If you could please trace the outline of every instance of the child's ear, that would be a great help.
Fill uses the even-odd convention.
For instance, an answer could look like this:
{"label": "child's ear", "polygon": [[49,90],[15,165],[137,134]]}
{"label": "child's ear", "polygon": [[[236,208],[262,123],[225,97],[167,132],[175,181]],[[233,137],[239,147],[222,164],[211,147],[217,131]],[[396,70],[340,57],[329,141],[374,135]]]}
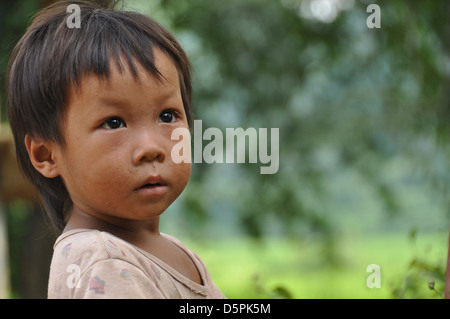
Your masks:
{"label": "child's ear", "polygon": [[53,178],[59,176],[58,166],[54,158],[54,149],[57,144],[44,141],[38,137],[32,137],[27,134],[25,137],[25,143],[29,156],[31,162],[35,169],[39,172],[44,176],[48,178]]}

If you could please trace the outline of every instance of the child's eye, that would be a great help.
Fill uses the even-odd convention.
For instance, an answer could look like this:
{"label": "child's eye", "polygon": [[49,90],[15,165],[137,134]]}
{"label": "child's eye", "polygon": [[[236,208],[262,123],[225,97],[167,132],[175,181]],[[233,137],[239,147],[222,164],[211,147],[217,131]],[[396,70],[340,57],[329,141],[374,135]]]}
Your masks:
{"label": "child's eye", "polygon": [[159,116],[159,121],[165,123],[171,123],[175,121],[178,117],[178,113],[174,110],[163,110]]}
{"label": "child's eye", "polygon": [[103,128],[108,129],[113,129],[111,130],[118,129],[124,127],[125,127],[125,123],[121,118],[117,117],[113,117],[105,121],[102,125]]}

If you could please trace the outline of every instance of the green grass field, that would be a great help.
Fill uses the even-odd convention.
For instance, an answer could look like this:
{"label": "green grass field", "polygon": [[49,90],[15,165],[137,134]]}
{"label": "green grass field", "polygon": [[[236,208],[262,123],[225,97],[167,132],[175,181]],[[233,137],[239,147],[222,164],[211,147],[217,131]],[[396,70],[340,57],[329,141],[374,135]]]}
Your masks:
{"label": "green grass field", "polygon": [[[328,263],[323,252],[324,247],[311,241],[275,239],[267,240],[263,245],[244,239],[209,241],[205,243],[188,243],[190,247],[200,255],[207,265],[214,280],[228,298],[275,298],[279,297],[308,298],[440,298],[443,294],[444,277],[447,252],[448,233],[418,234],[413,237],[407,233],[348,236],[335,242],[335,262]],[[367,279],[373,272],[367,272],[367,265],[378,264],[380,271],[380,288],[368,288]],[[435,290],[428,289],[428,282],[431,278],[436,282]]]}

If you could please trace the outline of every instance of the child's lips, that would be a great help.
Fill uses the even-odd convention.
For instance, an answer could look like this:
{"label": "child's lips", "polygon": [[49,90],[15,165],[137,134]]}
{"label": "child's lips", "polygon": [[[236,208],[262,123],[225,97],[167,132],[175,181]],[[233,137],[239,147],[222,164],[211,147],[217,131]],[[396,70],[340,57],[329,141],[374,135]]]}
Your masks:
{"label": "child's lips", "polygon": [[147,197],[157,197],[161,196],[165,194],[167,190],[167,186],[159,175],[155,176],[151,176],[144,181],[141,185],[143,185],[135,189],[135,192],[140,195]]}

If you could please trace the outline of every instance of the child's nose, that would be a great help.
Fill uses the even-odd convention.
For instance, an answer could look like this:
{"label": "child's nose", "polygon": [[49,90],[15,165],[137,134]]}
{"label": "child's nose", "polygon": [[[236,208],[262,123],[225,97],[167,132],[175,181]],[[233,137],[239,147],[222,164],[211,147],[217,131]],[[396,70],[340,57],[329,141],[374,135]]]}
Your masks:
{"label": "child's nose", "polygon": [[136,147],[133,154],[133,165],[140,165],[146,162],[163,162],[166,156],[166,152],[164,148],[164,142],[162,138],[157,134],[149,130],[142,130],[139,135],[139,137],[136,142]]}

